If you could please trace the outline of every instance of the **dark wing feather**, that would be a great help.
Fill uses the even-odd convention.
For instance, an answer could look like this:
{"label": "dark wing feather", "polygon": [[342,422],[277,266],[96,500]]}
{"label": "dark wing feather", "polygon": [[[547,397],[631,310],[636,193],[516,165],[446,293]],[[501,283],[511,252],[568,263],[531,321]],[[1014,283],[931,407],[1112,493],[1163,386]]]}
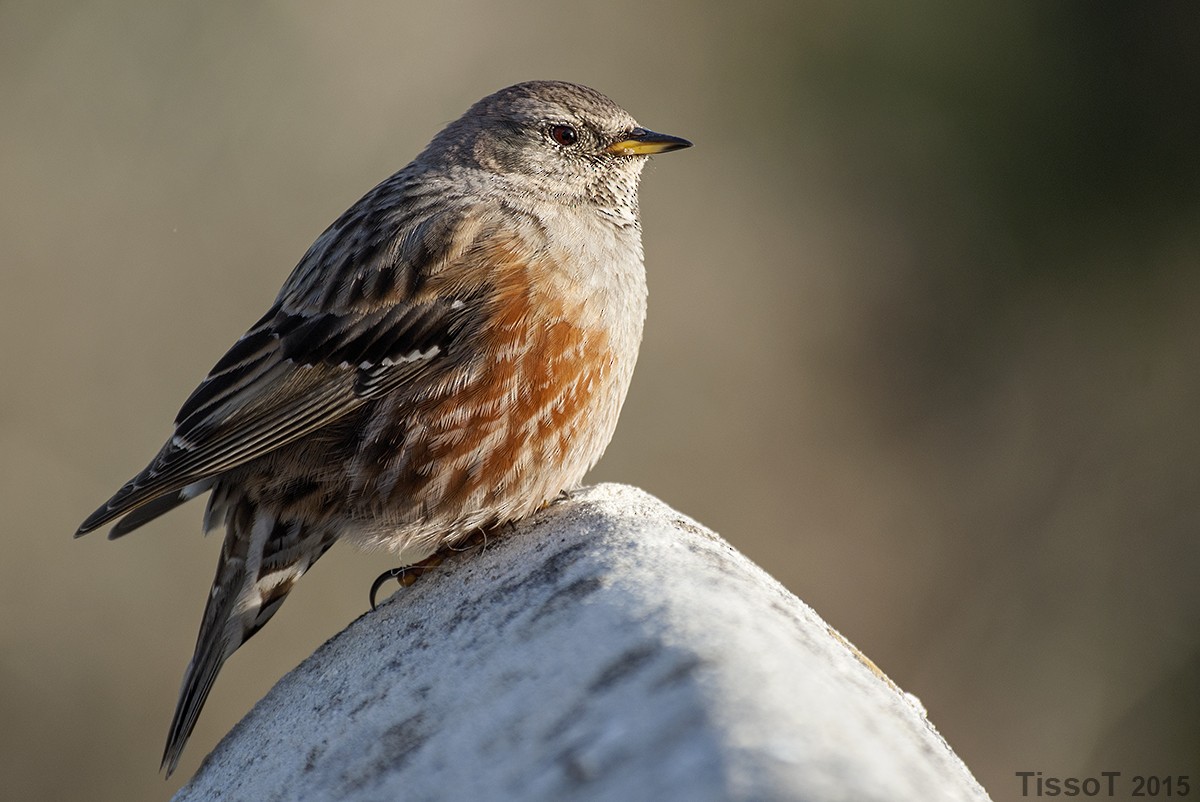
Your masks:
{"label": "dark wing feather", "polygon": [[138,507],[124,516],[111,530],[110,539],[115,539],[126,534],[199,495],[210,490],[215,480],[209,479],[185,487],[176,492],[168,493]]}
{"label": "dark wing feather", "polygon": [[[456,215],[440,215],[436,226],[429,221],[409,224],[438,234],[434,248],[427,239],[415,247],[413,237],[398,238],[394,228],[376,226],[374,239],[365,239],[350,210],[316,242],[294,272],[273,308],[227,352],[179,410],[174,434],[151,463],[81,524],[77,536],[98,528],[152,502],[251,461],[346,416],[365,403],[401,385],[443,361],[479,311],[481,299],[441,297],[417,290],[450,248]],[[321,280],[313,264],[330,260],[355,266],[346,281]],[[114,537],[187,499],[160,502],[130,524],[116,527]],[[355,260],[357,250],[370,257],[364,265]],[[378,241],[391,238],[398,246],[384,248]],[[467,245],[461,239],[454,243],[457,250]]]}
{"label": "dark wing feather", "polygon": [[[80,534],[94,530],[154,500],[251,461],[347,415],[372,398],[430,368],[448,350],[457,310],[448,299],[416,305],[401,304],[365,315],[326,313],[303,319],[280,312],[245,335],[184,404],[177,418],[175,433],[151,463],[81,525]],[[152,511],[142,522],[169,508],[182,500]],[[113,535],[123,534],[133,527],[120,526]]]}

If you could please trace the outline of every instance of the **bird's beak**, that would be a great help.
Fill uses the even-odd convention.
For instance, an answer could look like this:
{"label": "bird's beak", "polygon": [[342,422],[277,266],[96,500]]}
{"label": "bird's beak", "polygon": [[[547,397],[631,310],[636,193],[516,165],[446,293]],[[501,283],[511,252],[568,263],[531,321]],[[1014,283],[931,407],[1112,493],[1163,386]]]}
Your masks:
{"label": "bird's beak", "polygon": [[617,155],[652,155],[690,147],[693,143],[683,138],[659,133],[638,127],[622,134],[620,139],[607,147],[607,152]]}

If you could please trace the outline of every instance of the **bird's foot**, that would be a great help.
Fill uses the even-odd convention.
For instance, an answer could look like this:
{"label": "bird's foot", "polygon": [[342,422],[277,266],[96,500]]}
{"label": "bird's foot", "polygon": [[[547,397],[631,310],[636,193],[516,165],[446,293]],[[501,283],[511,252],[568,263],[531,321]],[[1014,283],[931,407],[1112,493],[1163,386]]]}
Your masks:
{"label": "bird's foot", "polygon": [[553,498],[545,502],[538,508],[537,512],[543,511],[553,506],[567,502],[572,500],[580,488],[573,488],[571,489],[563,489]]}
{"label": "bird's foot", "polygon": [[372,611],[377,609],[376,599],[379,589],[390,580],[395,579],[401,587],[408,587],[415,583],[424,573],[437,567],[444,561],[444,556],[440,551],[413,565],[402,566],[390,569],[377,577],[372,584],[370,591],[370,603]]}

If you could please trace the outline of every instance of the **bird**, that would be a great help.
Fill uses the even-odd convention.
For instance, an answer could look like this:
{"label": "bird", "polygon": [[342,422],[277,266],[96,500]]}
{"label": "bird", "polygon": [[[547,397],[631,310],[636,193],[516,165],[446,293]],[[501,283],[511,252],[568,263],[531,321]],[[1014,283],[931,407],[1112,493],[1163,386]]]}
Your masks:
{"label": "bird", "polygon": [[330,225],[300,259],[267,312],[227,351],[181,406],[171,435],[151,462],[81,524],[76,537],[113,523],[109,539],[122,536],[186,502],[208,492],[203,531],[225,528],[217,570],[169,729],[160,770],[172,774],[223,663],[272,618],[301,576],[338,540],[392,553],[402,565],[413,565],[477,533],[516,522],[577,487],[610,442],[627,392],[642,338],[647,295],[637,195],[647,157],[692,146],[688,140],[644,128],[627,112],[597,90],[563,81],[529,81],[504,88],[478,101],[436,135],[412,162],[375,186]]}

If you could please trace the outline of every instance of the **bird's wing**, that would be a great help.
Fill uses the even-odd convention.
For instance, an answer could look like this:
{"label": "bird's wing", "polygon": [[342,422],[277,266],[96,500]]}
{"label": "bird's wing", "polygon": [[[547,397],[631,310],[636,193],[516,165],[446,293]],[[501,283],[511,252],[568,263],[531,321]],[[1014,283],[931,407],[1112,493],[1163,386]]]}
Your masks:
{"label": "bird's wing", "polygon": [[[176,419],[175,432],[152,462],[82,524],[76,536],[89,532],[169,494],[179,494],[137,519],[140,524],[184,501],[209,478],[251,461],[353,412],[363,404],[451,360],[455,344],[474,329],[486,304],[486,287],[441,286],[429,279],[448,263],[479,252],[479,240],[498,234],[465,224],[468,217],[442,215],[408,227],[411,236],[398,238],[393,227],[375,226],[375,237],[364,238],[355,220],[340,219],[314,245],[288,281],[275,305],[231,348],[185,402]],[[119,525],[115,537],[133,528]]]}

